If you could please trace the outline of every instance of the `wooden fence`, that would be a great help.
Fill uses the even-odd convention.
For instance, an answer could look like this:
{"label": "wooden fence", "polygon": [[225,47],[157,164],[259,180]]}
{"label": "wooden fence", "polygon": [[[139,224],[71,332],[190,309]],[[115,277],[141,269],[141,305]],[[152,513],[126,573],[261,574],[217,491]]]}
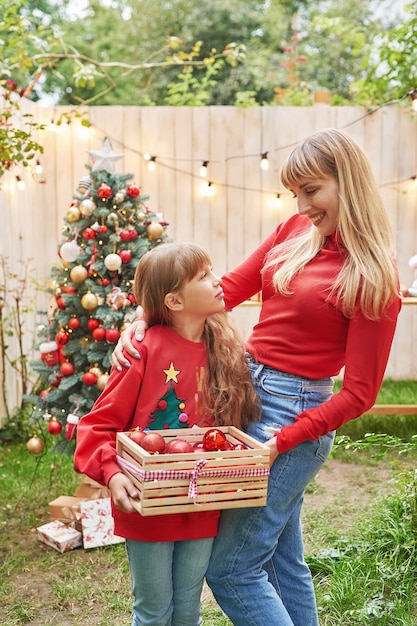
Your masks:
{"label": "wooden fence", "polygon": [[[86,164],[91,161],[87,150],[100,150],[104,137],[109,137],[114,151],[125,155],[116,163],[118,173],[132,173],[135,181],[149,197],[148,204],[152,210],[163,213],[169,224],[169,236],[176,241],[195,241],[210,250],[217,273],[221,273],[237,264],[267,236],[279,221],[296,211],[295,201],[280,185],[279,173],[283,160],[295,143],[317,130],[328,127],[344,129],[363,147],[370,158],[395,232],[401,281],[409,287],[415,277],[407,262],[417,251],[417,190],[413,178],[417,171],[417,123],[408,107],[396,105],[384,107],[371,114],[358,107],[332,107],[326,104],[316,104],[311,107],[262,107],[243,109],[230,107],[91,107],[83,113],[92,125],[88,131],[77,116],[66,123],[68,108],[40,108],[26,101],[21,112],[33,114],[35,120],[47,126],[37,137],[46,150],[40,158],[43,174],[34,174],[16,169],[4,176],[0,193],[0,252],[14,278],[7,279],[3,318],[13,311],[15,290],[24,268],[29,262],[32,280],[24,292],[24,305],[37,309],[46,306],[48,296],[35,285],[47,286],[51,266],[58,262],[57,250],[60,242],[64,216],[80,179],[87,174]],[[415,379],[417,368],[417,308],[407,305],[402,312],[387,372],[388,377],[399,379]],[[20,380],[6,363],[6,387],[0,399],[0,415],[4,415],[4,394],[10,408],[18,404],[21,393]],[[47,320],[28,312],[24,317],[23,348],[31,359],[37,324],[45,324]],[[245,337],[258,317],[257,305],[242,305],[232,314]],[[8,338],[8,355],[11,359],[19,354],[16,336]],[[269,168],[266,172],[260,166],[261,155],[267,153]],[[17,190],[17,175],[26,183],[25,191]],[[204,161],[208,161],[206,178],[201,178],[200,169]],[[155,169],[150,171],[146,155],[152,156]]]}

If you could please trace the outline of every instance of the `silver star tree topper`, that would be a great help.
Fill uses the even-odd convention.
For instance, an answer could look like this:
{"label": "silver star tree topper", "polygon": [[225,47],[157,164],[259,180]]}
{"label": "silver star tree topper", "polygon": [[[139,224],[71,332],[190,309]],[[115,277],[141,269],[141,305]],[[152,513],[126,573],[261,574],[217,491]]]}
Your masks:
{"label": "silver star tree topper", "polygon": [[92,167],[92,171],[97,171],[104,170],[111,174],[115,174],[115,164],[119,159],[123,158],[124,154],[120,153],[113,152],[111,144],[108,138],[106,137],[103,142],[102,150],[98,151],[92,150],[88,150],[88,153],[94,158],[94,163]]}

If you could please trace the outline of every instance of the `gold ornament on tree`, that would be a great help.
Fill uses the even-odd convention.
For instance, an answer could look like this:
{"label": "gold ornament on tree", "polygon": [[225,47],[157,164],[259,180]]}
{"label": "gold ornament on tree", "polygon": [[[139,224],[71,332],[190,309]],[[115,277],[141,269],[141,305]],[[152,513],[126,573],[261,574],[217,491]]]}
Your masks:
{"label": "gold ornament on tree", "polygon": [[92,292],[87,292],[81,299],[81,304],[83,308],[89,311],[94,310],[98,305],[98,300],[95,294],[91,293]]}
{"label": "gold ornament on tree", "polygon": [[44,447],[44,443],[42,439],[41,439],[37,436],[32,436],[28,441],[26,445],[29,452],[36,455],[41,453],[43,451]]}
{"label": "gold ornament on tree", "polygon": [[152,223],[148,225],[147,230],[148,237],[152,240],[156,240],[160,239],[163,234],[163,229],[162,225],[157,222],[150,222]]}
{"label": "gold ornament on tree", "polygon": [[70,277],[71,281],[78,284],[84,282],[86,279],[88,274],[87,270],[84,266],[80,265],[78,265],[71,269],[70,273]]}

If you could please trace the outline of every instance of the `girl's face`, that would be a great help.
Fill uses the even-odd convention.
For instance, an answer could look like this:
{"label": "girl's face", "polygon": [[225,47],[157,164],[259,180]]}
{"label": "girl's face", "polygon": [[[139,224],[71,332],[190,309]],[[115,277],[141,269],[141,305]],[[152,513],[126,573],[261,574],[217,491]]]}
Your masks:
{"label": "girl's face", "polygon": [[312,223],[319,231],[321,235],[326,236],[332,235],[336,230],[338,224],[339,212],[339,190],[338,183],[335,178],[330,176],[322,178],[305,179],[296,184],[292,185],[291,190],[297,199],[297,207],[300,215],[304,215],[310,219]]}
{"label": "girl's face", "polygon": [[185,311],[190,315],[205,318],[217,313],[223,312],[225,308],[223,290],[221,286],[221,278],[214,274],[211,266],[207,265],[200,270],[193,278],[184,285],[180,292]]}

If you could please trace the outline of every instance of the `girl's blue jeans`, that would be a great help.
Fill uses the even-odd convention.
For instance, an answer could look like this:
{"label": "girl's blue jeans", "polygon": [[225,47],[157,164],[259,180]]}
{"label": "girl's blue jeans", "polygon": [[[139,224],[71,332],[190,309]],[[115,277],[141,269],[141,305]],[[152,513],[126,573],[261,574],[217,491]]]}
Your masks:
{"label": "girl's blue jeans", "polygon": [[200,611],[202,587],[213,544],[213,538],[189,540],[170,542],[149,542],[126,540],[126,546],[130,568],[133,597],[133,626],[197,626],[201,624]]}
{"label": "girl's blue jeans", "polygon": [[[309,440],[278,456],[271,469],[268,484],[267,506],[222,511],[218,536],[215,540],[207,576],[207,581],[217,601],[235,626],[319,626],[312,576],[305,561],[300,516],[305,488],[322,466],[330,453],[334,439],[334,431],[316,441]],[[247,432],[261,442],[269,440],[281,427],[292,424],[297,416],[305,409],[319,405],[332,396],[333,380],[329,378],[317,380],[306,379],[283,373],[248,358],[252,378],[262,403],[262,421],[251,423]]]}

